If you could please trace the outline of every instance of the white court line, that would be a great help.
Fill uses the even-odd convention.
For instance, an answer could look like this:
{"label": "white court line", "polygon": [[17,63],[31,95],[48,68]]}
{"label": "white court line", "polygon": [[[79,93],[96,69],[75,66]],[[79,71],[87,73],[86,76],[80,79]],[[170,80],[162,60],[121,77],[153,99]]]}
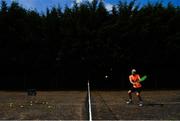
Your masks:
{"label": "white court line", "polygon": [[89,107],[88,105],[89,109],[89,121],[92,121],[92,115],[91,106],[91,102],[90,89],[90,85],[88,80],[88,101]]}

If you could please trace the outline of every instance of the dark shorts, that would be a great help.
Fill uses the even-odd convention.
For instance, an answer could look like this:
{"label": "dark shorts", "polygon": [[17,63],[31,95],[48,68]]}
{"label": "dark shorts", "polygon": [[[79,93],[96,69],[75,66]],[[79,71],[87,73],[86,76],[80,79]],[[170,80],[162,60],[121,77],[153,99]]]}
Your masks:
{"label": "dark shorts", "polygon": [[142,88],[133,88],[133,86],[130,90],[132,91],[130,92],[136,92],[140,93],[142,90]]}

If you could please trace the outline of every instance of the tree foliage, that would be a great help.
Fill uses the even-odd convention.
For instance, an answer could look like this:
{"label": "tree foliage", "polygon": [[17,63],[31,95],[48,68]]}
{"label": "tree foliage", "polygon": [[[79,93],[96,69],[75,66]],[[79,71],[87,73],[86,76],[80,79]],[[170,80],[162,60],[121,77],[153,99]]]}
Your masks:
{"label": "tree foliage", "polygon": [[[48,88],[55,89],[65,87],[71,82],[71,86],[82,86],[88,79],[93,80],[103,80],[103,75],[113,69],[114,76],[117,73],[121,73],[118,68],[125,69],[132,68],[138,66],[141,68],[147,68],[150,66],[163,65],[174,65],[173,68],[179,66],[180,38],[180,9],[171,3],[165,6],[160,2],[154,3],[156,4],[149,3],[141,7],[137,5],[135,0],[128,3],[119,0],[119,4],[113,6],[112,11],[109,12],[105,7],[103,0],[93,0],[92,2],[74,3],[74,7],[70,8],[66,6],[64,10],[59,7],[54,7],[51,9],[47,9],[46,14],[43,15],[33,10],[27,10],[14,1],[9,7],[4,0],[1,2],[0,17],[0,32],[1,80],[4,85],[0,88],[15,88],[19,89],[32,87],[39,88]],[[126,73],[122,73],[121,77],[113,76],[112,82],[119,83],[115,82],[120,78],[126,81]],[[123,86],[120,87],[125,87],[128,85],[124,82],[120,82]]]}

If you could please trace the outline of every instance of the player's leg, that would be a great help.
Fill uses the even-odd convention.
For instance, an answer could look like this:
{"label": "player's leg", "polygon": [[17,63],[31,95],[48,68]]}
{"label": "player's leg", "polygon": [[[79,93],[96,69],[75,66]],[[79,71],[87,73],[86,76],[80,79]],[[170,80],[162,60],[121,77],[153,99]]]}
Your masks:
{"label": "player's leg", "polygon": [[141,91],[140,87],[139,89],[136,90],[136,96],[138,97],[139,101],[139,106],[143,106],[143,101],[140,93]]}
{"label": "player's leg", "polygon": [[139,92],[136,92],[136,96],[138,97],[139,101],[143,101],[142,100],[141,96]]}
{"label": "player's leg", "polygon": [[132,90],[129,90],[128,93],[129,99],[132,100]]}
{"label": "player's leg", "polygon": [[132,103],[132,94],[133,90],[129,90],[128,92],[129,100],[125,103],[129,104]]}

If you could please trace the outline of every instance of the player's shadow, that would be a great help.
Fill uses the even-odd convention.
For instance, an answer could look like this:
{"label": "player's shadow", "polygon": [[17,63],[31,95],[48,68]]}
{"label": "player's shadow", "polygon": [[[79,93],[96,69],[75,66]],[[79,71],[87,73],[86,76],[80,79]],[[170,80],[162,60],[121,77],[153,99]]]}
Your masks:
{"label": "player's shadow", "polygon": [[147,103],[143,105],[145,106],[149,106],[153,107],[158,106],[163,107],[165,105],[161,103]]}
{"label": "player's shadow", "polygon": [[180,105],[180,102],[165,102],[159,103],[151,102],[147,102],[143,105],[146,106],[153,106],[151,107],[155,106],[159,106],[162,107],[166,105]]}

